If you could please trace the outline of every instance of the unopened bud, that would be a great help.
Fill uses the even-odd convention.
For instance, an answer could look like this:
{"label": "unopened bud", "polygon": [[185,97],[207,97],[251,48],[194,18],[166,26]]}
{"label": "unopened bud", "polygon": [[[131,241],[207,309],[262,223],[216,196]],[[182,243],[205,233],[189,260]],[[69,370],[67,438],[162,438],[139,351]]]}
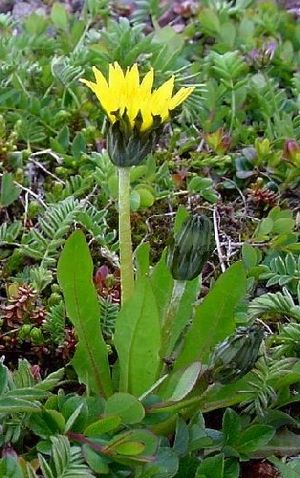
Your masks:
{"label": "unopened bud", "polygon": [[286,139],[284,145],[283,154],[284,158],[290,160],[294,161],[296,159],[300,152],[300,149],[299,145],[296,140],[292,139]]}
{"label": "unopened bud", "polygon": [[225,384],[233,382],[237,380],[249,372],[254,366],[258,358],[259,350],[264,334],[262,328],[255,325],[248,327],[238,327],[234,333],[219,344],[213,352],[210,358],[209,365],[213,380]]}
{"label": "unopened bud", "polygon": [[199,275],[212,252],[214,247],[213,232],[213,227],[210,219],[205,216],[195,215],[191,215],[183,224],[180,231],[176,234],[171,243],[167,255],[167,264],[174,279],[182,281],[192,280]]}

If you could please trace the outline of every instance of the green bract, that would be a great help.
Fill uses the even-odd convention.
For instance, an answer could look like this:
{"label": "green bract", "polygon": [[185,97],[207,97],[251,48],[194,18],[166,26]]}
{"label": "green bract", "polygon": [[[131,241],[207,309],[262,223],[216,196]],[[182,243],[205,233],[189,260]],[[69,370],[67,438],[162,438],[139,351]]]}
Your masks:
{"label": "green bract", "polygon": [[119,167],[128,167],[140,164],[147,156],[147,155],[153,151],[157,138],[157,129],[152,129],[141,133],[137,127],[131,128],[127,115],[123,115],[123,117],[118,119],[115,123],[111,124],[108,129],[107,140],[107,147],[109,156],[113,164]]}

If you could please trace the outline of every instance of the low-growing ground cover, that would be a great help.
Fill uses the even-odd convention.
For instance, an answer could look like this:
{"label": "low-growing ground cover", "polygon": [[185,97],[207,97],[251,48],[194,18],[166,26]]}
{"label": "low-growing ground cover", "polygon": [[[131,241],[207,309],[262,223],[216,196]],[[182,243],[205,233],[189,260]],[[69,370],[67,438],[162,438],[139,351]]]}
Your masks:
{"label": "low-growing ground cover", "polygon": [[[28,15],[0,14],[0,345],[2,358],[0,365],[0,476],[17,478],[142,477],[242,478],[299,477],[300,285],[299,205],[300,191],[300,56],[300,25],[292,14],[272,3],[241,0],[234,3],[210,0],[175,2],[143,1],[121,3],[89,0],[82,4],[48,2]],[[94,81],[93,66],[102,72],[96,97],[79,79]],[[151,71],[154,75],[153,89],[165,85],[151,100]],[[130,232],[135,253],[131,260]],[[111,89],[106,91],[105,78],[109,78]],[[172,101],[170,87],[174,75],[174,84]],[[137,84],[137,65],[142,85]]]}

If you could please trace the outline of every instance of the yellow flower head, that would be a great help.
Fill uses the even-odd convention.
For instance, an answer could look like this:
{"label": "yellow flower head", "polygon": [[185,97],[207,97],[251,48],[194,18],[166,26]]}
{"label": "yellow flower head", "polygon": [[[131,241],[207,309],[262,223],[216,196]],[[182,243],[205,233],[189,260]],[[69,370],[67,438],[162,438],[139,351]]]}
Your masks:
{"label": "yellow flower head", "polygon": [[95,82],[82,79],[80,81],[86,84],[96,95],[108,117],[112,125],[126,113],[131,128],[137,127],[141,133],[149,130],[157,124],[161,124],[169,120],[170,112],[182,103],[193,91],[195,87],[182,87],[173,97],[174,76],[164,83],[159,88],[152,90],[153,85],[154,75],[152,68],[140,82],[139,71],[136,63],[124,73],[118,62],[109,65],[108,81],[96,67],[93,67],[93,72],[95,76]]}

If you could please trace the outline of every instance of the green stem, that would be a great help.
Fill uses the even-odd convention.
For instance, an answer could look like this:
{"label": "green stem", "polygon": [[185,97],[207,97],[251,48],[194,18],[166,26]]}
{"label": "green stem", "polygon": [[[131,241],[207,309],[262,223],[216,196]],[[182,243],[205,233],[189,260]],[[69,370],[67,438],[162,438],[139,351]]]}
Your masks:
{"label": "green stem", "polygon": [[134,288],[134,274],[133,270],[132,247],[131,233],[130,214],[130,167],[120,167],[119,170],[119,236],[120,258],[121,280],[121,299],[123,305],[130,297]]}
{"label": "green stem", "polygon": [[171,353],[174,345],[171,341],[172,337],[172,330],[177,311],[182,297],[185,289],[186,282],[184,281],[175,280],[173,287],[172,294],[165,316],[162,331],[162,342],[160,355],[162,359],[168,357]]}

